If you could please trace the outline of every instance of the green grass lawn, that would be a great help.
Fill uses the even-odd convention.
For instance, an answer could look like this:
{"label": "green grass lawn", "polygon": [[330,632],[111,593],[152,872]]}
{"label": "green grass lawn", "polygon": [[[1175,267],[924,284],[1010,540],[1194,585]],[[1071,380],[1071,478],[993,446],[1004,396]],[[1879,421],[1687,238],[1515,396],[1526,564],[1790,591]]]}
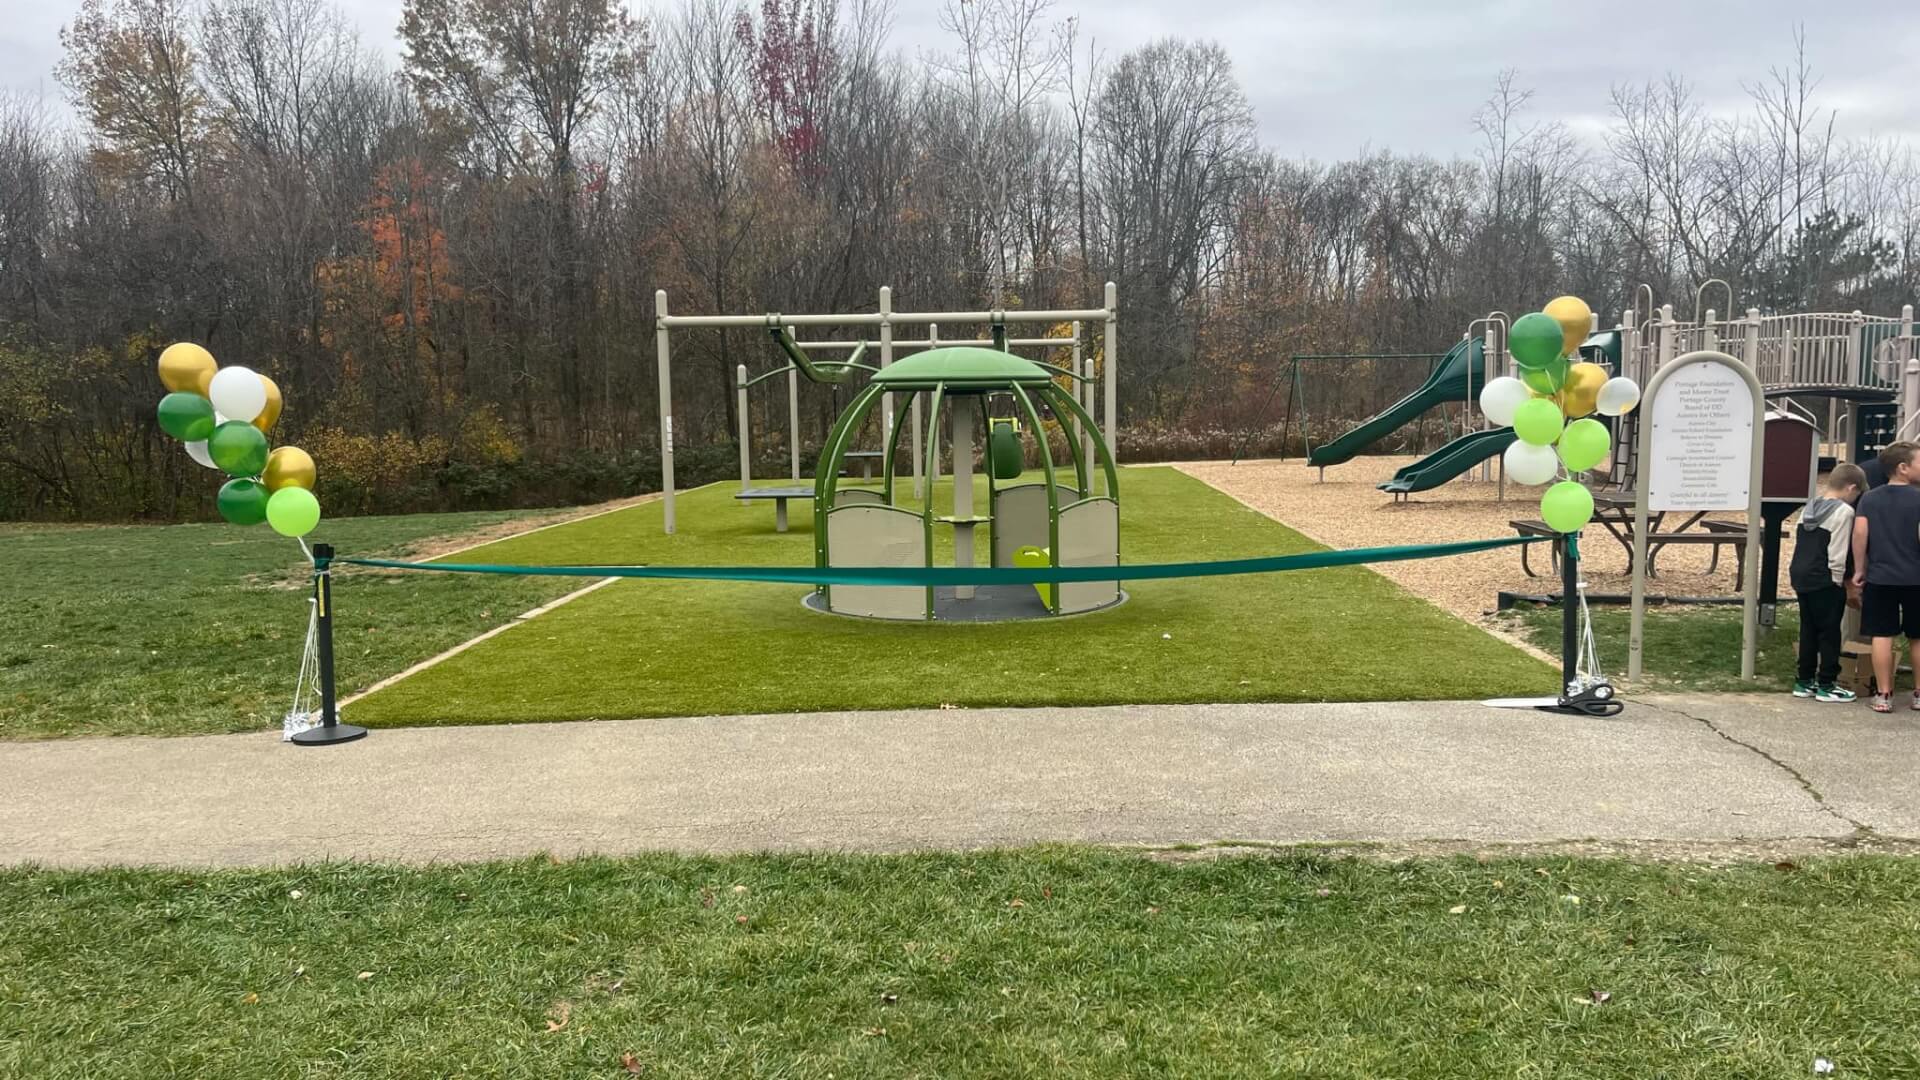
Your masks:
{"label": "green grass lawn", "polygon": [[[221,524],[156,527],[0,526],[0,738],[90,734],[173,734],[254,729],[278,723],[291,695],[307,618],[311,574],[299,546],[262,526],[248,530]],[[337,623],[338,670],[344,690],[365,686],[578,586],[563,579],[383,575],[344,570],[336,587],[355,599],[352,614]],[[345,551],[403,553],[418,542],[527,516],[519,513],[466,513],[328,520],[319,535]]]}
{"label": "green grass lawn", "polygon": [[[1692,691],[1787,691],[1795,676],[1798,651],[1798,614],[1796,605],[1781,604],[1775,628],[1762,628],[1756,660],[1756,680],[1740,680],[1742,613],[1739,605],[1648,607],[1643,640],[1643,689]],[[1601,662],[1612,677],[1623,678],[1627,668],[1630,614],[1625,606],[1590,607]],[[1526,640],[1557,656],[1561,638],[1560,609],[1531,607],[1515,610],[1506,617]]]}
{"label": "green grass lawn", "polygon": [[[403,725],[908,707],[1193,702],[1435,699],[1550,693],[1557,680],[1547,665],[1410,595],[1364,567],[1263,575],[1128,583],[1132,599],[1118,609],[1076,618],[995,625],[885,623],[806,612],[799,587],[758,584],[622,580],[356,703],[355,723]],[[770,506],[738,506],[730,487],[715,485],[680,497],[678,534],[663,536],[659,504],[644,505],[469,552],[460,561],[543,564],[811,565],[811,515],[796,514],[792,533],[774,533]],[[1129,562],[1207,560],[1317,550],[1312,542],[1193,479],[1167,468],[1135,468],[1122,475],[1122,556]],[[336,596],[341,619],[351,621],[382,594],[358,595],[343,585]]]}
{"label": "green grass lawn", "polygon": [[0,871],[0,1075],[24,1077],[978,1077],[1795,1077],[1825,1056],[1843,1077],[1914,1076],[1920,1069],[1919,861],[1864,856],[1735,868],[1563,860],[1368,862],[1295,855],[1171,864],[1111,851],[1041,849],[964,855],[532,861],[415,871],[353,864],[228,873]]}

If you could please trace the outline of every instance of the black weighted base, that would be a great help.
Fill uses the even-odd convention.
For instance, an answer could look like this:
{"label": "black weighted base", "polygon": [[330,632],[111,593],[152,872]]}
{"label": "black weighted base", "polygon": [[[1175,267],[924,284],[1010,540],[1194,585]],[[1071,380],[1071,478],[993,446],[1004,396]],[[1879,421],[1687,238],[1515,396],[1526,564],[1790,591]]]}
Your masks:
{"label": "black weighted base", "polygon": [[312,728],[294,735],[290,741],[295,744],[305,746],[325,746],[355,741],[368,735],[368,730],[362,727],[346,724],[331,725]]}

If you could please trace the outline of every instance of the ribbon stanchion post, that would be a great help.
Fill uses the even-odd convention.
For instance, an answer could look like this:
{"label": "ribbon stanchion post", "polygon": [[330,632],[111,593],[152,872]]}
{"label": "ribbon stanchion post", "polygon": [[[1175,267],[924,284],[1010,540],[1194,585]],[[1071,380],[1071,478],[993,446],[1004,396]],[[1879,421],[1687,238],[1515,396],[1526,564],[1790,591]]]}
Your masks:
{"label": "ribbon stanchion post", "polygon": [[314,586],[320,706],[320,725],[292,735],[290,741],[301,746],[325,746],[354,741],[368,735],[366,728],[340,722],[336,694],[332,629],[333,621],[333,605],[331,593],[331,564],[334,550],[327,544],[314,544],[313,549]]}

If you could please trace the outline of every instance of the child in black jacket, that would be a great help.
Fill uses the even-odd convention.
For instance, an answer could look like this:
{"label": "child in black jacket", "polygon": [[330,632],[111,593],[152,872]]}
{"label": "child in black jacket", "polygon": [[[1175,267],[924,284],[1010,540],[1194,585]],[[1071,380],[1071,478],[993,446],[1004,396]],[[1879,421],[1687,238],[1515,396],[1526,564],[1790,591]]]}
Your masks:
{"label": "child in black jacket", "polygon": [[1799,673],[1791,691],[1795,697],[1812,697],[1823,702],[1851,702],[1855,693],[1836,685],[1840,666],[1841,626],[1847,603],[1846,584],[1853,574],[1851,543],[1856,503],[1868,484],[1861,467],[1846,462],[1833,468],[1820,495],[1811,500],[1800,515],[1789,579],[1798,597],[1800,613]]}

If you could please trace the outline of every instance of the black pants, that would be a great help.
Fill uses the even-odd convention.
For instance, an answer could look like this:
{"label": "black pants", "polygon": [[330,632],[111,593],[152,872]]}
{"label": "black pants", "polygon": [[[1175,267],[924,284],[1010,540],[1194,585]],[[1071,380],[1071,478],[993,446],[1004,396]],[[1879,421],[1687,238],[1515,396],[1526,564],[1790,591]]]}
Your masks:
{"label": "black pants", "polygon": [[1798,678],[1802,683],[1811,681],[1823,686],[1835,684],[1840,670],[1841,626],[1846,606],[1846,590],[1837,586],[1799,593],[1800,632]]}

